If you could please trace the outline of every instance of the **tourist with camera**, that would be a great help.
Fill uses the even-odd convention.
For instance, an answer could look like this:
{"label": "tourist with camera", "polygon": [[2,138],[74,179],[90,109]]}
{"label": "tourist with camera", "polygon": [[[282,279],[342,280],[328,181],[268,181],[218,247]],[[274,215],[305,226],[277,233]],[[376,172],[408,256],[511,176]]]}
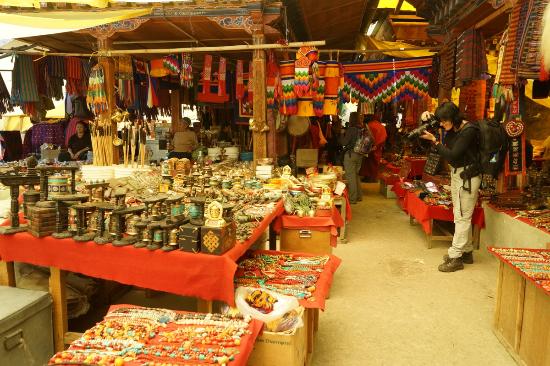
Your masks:
{"label": "tourist with camera", "polygon": [[479,159],[479,126],[463,119],[458,107],[453,102],[445,102],[437,108],[434,115],[424,111],[422,119],[426,121],[437,119],[440,126],[446,131],[443,144],[430,132],[424,130],[420,137],[430,141],[435,145],[435,150],[451,165],[451,188],[455,229],[452,244],[444,258],[444,262],[438,267],[439,271],[446,272],[453,272],[464,268],[464,263],[473,264],[473,248],[470,235],[471,231],[471,220],[477,202],[481,179],[481,171]]}

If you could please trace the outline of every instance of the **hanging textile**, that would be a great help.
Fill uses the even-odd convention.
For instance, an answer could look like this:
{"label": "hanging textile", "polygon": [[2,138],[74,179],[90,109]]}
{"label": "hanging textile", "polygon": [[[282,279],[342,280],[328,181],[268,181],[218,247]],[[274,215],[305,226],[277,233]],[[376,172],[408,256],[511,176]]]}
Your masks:
{"label": "hanging textile", "polygon": [[314,62],[318,60],[318,50],[314,47],[308,46],[304,46],[299,49],[296,54],[295,69],[295,93],[298,98],[310,95],[312,84],[312,79],[310,71],[310,67]]}
{"label": "hanging textile", "polygon": [[541,61],[541,55],[540,50],[542,31],[542,22],[545,9],[550,0],[530,0],[529,3],[528,14],[526,18],[526,24],[519,50],[517,67],[518,75],[519,76],[525,79],[535,79],[539,76]]}
{"label": "hanging textile", "polygon": [[273,50],[270,50],[268,53],[266,69],[267,73],[266,84],[266,89],[267,109],[277,109],[278,107],[280,77],[279,68]]}
{"label": "hanging textile", "polygon": [[106,91],[105,86],[105,79],[103,67],[101,65],[97,65],[92,68],[90,75],[86,101],[91,111],[96,115],[98,115],[107,111],[108,111],[108,104]]}
{"label": "hanging textile", "polygon": [[175,75],[179,75],[181,71],[180,64],[177,56],[175,55],[168,55],[163,57],[163,65],[165,69],[169,71],[170,74]]}
{"label": "hanging textile", "polygon": [[47,67],[47,71],[46,75],[47,79],[47,95],[57,100],[63,99],[63,91],[62,91],[64,80],[66,76],[65,66],[65,62],[64,57],[60,56],[48,56],[46,59]]}
{"label": "hanging textile", "polygon": [[226,94],[226,81],[227,65],[227,61],[224,57],[220,57],[218,72],[218,95],[221,96]]}
{"label": "hanging textile", "polygon": [[547,74],[550,72],[550,3],[546,7],[543,17],[542,26],[541,45],[541,80],[548,80],[550,75]]}
{"label": "hanging textile", "polygon": [[325,66],[324,78],[325,84],[325,89],[323,101],[323,114],[328,115],[335,115],[337,114],[340,86],[341,71],[340,64],[336,61],[333,60],[325,62]]}
{"label": "hanging textile", "polygon": [[118,95],[120,100],[125,106],[129,106],[133,104],[135,99],[135,87],[134,80],[133,65],[131,56],[122,56],[115,59],[115,77],[118,83]]}
{"label": "hanging textile", "polygon": [[212,55],[206,54],[204,57],[204,63],[202,77],[202,94],[206,94],[210,92],[211,75],[212,67]]}
{"label": "hanging textile", "polygon": [[320,117],[324,115],[324,107],[325,85],[325,78],[326,62],[317,62],[314,77],[314,87],[312,91],[313,97],[313,108],[315,116]]}
{"label": "hanging textile", "polygon": [[433,58],[432,65],[432,69],[429,80],[428,91],[430,97],[434,98],[438,98],[439,94],[439,84],[440,62],[440,58],[437,54]]}
{"label": "hanging textile", "polygon": [[158,105],[158,97],[156,93],[156,82],[155,84],[156,79],[152,78],[150,73],[149,70],[149,65],[146,64],[147,80],[147,100],[146,104],[148,108],[152,108]]}
{"label": "hanging textile", "polygon": [[83,81],[83,72],[81,59],[74,57],[65,57],[66,81],[66,90],[69,95],[85,95],[86,93],[85,85]]}
{"label": "hanging textile", "polygon": [[241,100],[243,98],[244,94],[244,76],[243,78],[244,71],[243,64],[243,60],[237,60],[236,69],[236,98],[237,100]]}
{"label": "hanging textile", "polygon": [[13,111],[13,108],[10,96],[9,91],[8,91],[2,76],[0,73],[0,117],[5,113]]}
{"label": "hanging textile", "polygon": [[11,101],[14,106],[20,106],[24,113],[30,115],[34,115],[36,110],[35,104],[40,101],[35,77],[32,57],[28,55],[16,55],[14,66],[12,72],[12,82]]}
{"label": "hanging textile", "polygon": [[248,82],[246,86],[247,99],[250,104],[253,105],[254,82],[254,78],[253,61],[249,61],[248,78]]}
{"label": "hanging textile", "polygon": [[281,107],[280,112],[285,115],[293,115],[297,113],[297,102],[296,95],[294,89],[294,77],[295,73],[294,68],[295,66],[294,61],[289,60],[285,61],[280,61],[280,69],[282,92],[282,96]]}
{"label": "hanging textile", "polygon": [[391,101],[412,100],[424,98],[428,95],[428,83],[432,58],[423,58],[410,60],[394,61],[344,64],[345,73],[344,78],[346,90],[349,90],[349,95],[345,96],[347,101],[358,102],[382,102],[387,103]]}
{"label": "hanging textile", "polygon": [[456,39],[443,46],[440,52],[440,68],[439,83],[441,88],[446,91],[450,91],[454,85],[456,60],[455,58],[456,52]]}
{"label": "hanging textile", "polygon": [[484,45],[484,41],[482,35],[473,28],[471,28],[463,32],[457,39],[455,67],[455,85],[460,86],[472,80],[480,78],[482,73],[487,71],[486,61]]}
{"label": "hanging textile", "polygon": [[187,88],[191,88],[193,85],[193,70],[192,66],[193,62],[192,55],[189,53],[182,53],[182,66],[180,76],[180,82],[183,87]]}

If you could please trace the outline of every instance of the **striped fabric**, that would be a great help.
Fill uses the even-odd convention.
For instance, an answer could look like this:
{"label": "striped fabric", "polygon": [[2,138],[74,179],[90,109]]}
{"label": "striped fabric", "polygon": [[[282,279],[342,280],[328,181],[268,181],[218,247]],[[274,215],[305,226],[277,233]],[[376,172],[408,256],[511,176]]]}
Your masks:
{"label": "striped fabric", "polygon": [[85,74],[83,71],[82,62],[80,58],[72,57],[65,57],[66,73],[66,81],[67,79],[66,88],[68,95],[85,95],[86,89],[84,79]]}
{"label": "striped fabric", "polygon": [[28,55],[16,55],[14,66],[12,73],[12,85],[11,98],[13,105],[20,106],[29,103],[35,103],[39,101],[38,89],[35,77],[32,57]]}
{"label": "striped fabric", "polygon": [[542,30],[542,21],[545,9],[549,2],[549,0],[531,0],[529,6],[529,13],[527,18],[525,31],[523,35],[519,53],[518,68],[518,75],[523,78],[529,78],[534,79],[538,78],[541,64],[541,56],[540,49]]}
{"label": "striped fabric", "polygon": [[9,92],[6,86],[1,74],[0,75],[0,116],[5,113],[13,111],[13,108]]}
{"label": "striped fabric", "polygon": [[440,52],[440,66],[439,83],[441,88],[449,92],[453,88],[455,79],[456,53],[456,39],[455,39],[443,46],[442,50]]}

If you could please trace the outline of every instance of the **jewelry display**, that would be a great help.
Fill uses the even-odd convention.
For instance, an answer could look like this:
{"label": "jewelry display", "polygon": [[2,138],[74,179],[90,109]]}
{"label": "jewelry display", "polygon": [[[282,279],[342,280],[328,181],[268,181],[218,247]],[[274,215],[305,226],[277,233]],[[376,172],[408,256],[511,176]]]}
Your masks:
{"label": "jewelry display", "polygon": [[526,249],[504,248],[491,248],[488,250],[498,257],[518,270],[526,277],[550,294],[550,250],[538,249]]}
{"label": "jewelry display", "polygon": [[103,320],[87,331],[70,345],[69,349],[55,354],[49,361],[49,365],[74,364],[78,363],[122,366],[127,363],[143,365],[177,365],[213,364],[226,366],[238,356],[243,339],[252,333],[250,329],[252,320],[249,316],[212,314],[184,313],[163,309],[122,306],[109,312]]}

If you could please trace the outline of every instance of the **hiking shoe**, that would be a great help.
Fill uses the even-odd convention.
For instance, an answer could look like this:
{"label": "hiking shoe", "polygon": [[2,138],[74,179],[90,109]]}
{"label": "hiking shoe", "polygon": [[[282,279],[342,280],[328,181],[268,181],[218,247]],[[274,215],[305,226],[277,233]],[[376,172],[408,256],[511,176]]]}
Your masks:
{"label": "hiking shoe", "polygon": [[450,258],[450,260],[439,265],[438,270],[442,272],[453,272],[464,269],[464,266],[461,258],[457,258]]}
{"label": "hiking shoe", "polygon": [[[473,264],[473,252],[464,252],[461,257],[463,263],[466,264]],[[443,256],[443,259],[446,264],[447,263],[450,261],[450,258],[447,253],[446,255]]]}

